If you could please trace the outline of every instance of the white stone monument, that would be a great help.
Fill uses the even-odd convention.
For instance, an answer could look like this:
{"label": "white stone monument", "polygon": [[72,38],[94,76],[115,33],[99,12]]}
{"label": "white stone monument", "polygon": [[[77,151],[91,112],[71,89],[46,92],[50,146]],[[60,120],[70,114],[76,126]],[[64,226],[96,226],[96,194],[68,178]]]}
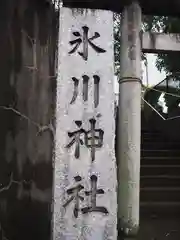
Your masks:
{"label": "white stone monument", "polygon": [[54,181],[53,240],[111,240],[117,240],[117,184],[115,150],[114,152],[115,129],[114,106],[115,98],[113,90],[114,69],[113,38],[113,13],[109,11],[97,10],[61,8],[60,15],[59,48],[58,59],[59,57],[58,69],[57,92],[56,127],[55,148]]}

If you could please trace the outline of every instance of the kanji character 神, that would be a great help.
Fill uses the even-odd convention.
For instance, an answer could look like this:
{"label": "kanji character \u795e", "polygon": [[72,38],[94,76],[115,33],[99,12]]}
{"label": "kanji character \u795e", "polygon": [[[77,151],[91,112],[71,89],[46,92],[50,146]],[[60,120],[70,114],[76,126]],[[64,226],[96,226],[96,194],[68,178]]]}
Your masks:
{"label": "kanji character \u795e", "polygon": [[70,147],[74,145],[72,144],[76,144],[75,149],[75,158],[79,158],[80,154],[80,145],[83,145],[83,140],[81,138],[81,134],[84,134],[85,132],[86,131],[82,128],[80,128],[82,124],[82,121],[75,121],[75,123],[78,127],[79,129],[73,132],[68,132],[68,136],[71,138],[72,136],[73,138],[70,143],[66,146],[66,148],[70,148]]}
{"label": "kanji character \u795e", "polygon": [[[85,144],[86,146],[91,149],[91,160],[94,161],[95,159],[95,149],[97,148],[101,148],[103,144],[103,139],[104,131],[101,129],[97,129],[95,128],[96,120],[93,118],[89,120],[91,126],[90,130],[87,131],[82,128],[80,128],[82,124],[82,122],[80,121],[75,121],[76,124],[79,128],[79,130],[72,132],[68,132],[68,136],[73,138],[67,146],[66,144],[66,148],[70,148],[74,144],[76,144],[75,149],[75,157],[78,158],[79,158],[80,154],[80,145],[83,145],[85,141]],[[81,138],[81,133],[82,135],[83,133],[85,140],[83,143],[83,140]]]}
{"label": "kanji character \u795e", "polygon": [[69,54],[71,54],[75,52],[77,50],[81,43],[83,43],[83,50],[82,52],[78,52],[80,56],[82,56],[83,59],[87,61],[88,57],[88,42],[92,48],[97,52],[99,53],[103,53],[107,51],[95,45],[92,41],[95,39],[100,37],[100,34],[97,32],[94,33],[94,36],[88,38],[88,34],[89,28],[86,26],[82,26],[83,34],[82,36],[79,32],[73,32],[73,35],[78,38],[77,39],[70,41],[69,40],[70,45],[75,45],[75,46],[70,52],[69,50]]}
{"label": "kanji character \u795e", "polygon": [[101,148],[103,144],[103,139],[104,131],[101,129],[97,129],[95,128],[96,120],[93,118],[89,120],[91,126],[90,130],[86,132],[85,139],[85,143],[87,147],[91,149],[91,160],[94,161],[95,159],[95,149],[97,148]]}

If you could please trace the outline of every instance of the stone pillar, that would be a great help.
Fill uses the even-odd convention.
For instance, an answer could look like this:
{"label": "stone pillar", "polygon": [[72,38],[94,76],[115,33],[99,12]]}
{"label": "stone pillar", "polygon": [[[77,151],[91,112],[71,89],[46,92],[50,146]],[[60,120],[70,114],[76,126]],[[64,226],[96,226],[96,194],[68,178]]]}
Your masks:
{"label": "stone pillar", "polygon": [[141,9],[137,3],[132,3],[130,6],[125,8],[122,15],[121,36],[121,76],[119,84],[119,99],[118,142],[118,184],[118,210],[119,230],[126,236],[135,236],[137,232],[139,224],[139,195],[140,187],[139,189],[140,175],[140,140],[141,98],[141,51],[140,42],[141,20]]}
{"label": "stone pillar", "polygon": [[53,227],[53,239],[56,240],[64,239],[69,240],[79,239],[86,240],[92,240],[96,239],[101,240],[109,239],[116,240],[117,236],[116,230],[117,228],[117,201],[116,190],[117,186],[115,153],[114,148],[115,129],[114,108],[115,97],[113,91],[114,68],[113,63],[114,56],[113,51],[113,14],[109,11],[82,9],[76,9],[62,8],[60,14],[59,52],[57,91],[56,127],[55,150],[54,179],[54,204]]}

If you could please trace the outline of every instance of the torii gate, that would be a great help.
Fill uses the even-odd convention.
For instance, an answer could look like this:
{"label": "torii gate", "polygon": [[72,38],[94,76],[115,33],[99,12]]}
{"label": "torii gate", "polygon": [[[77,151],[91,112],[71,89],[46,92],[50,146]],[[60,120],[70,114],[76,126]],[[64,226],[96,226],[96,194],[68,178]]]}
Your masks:
{"label": "torii gate", "polygon": [[[142,30],[141,14],[164,15],[180,16],[180,0],[164,0],[163,2],[152,0],[141,0],[138,2],[127,0],[120,1],[116,0],[86,0],[82,1],[78,0],[64,0],[63,2],[65,7],[76,8],[104,9],[118,12],[122,12],[121,33],[121,53],[120,57],[121,67],[121,74],[119,82],[119,107],[118,138],[118,154],[117,152],[118,167],[118,229],[123,239],[136,238],[139,226],[139,217],[140,169],[140,146],[141,124],[141,55],[142,51],[146,52],[173,51],[180,51],[180,43],[176,34],[171,34],[143,33]],[[79,33],[74,33],[78,36],[79,36]]]}

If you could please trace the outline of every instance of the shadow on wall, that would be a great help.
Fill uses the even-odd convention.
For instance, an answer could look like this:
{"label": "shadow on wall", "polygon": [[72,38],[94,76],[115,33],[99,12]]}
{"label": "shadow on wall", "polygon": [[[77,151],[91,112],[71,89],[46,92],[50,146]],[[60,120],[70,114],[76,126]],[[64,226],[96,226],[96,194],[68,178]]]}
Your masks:
{"label": "shadow on wall", "polygon": [[31,240],[50,239],[51,210],[52,188],[52,162],[53,140],[53,133],[52,129],[54,112],[55,100],[55,58],[57,23],[57,17],[53,7],[47,4],[45,0],[38,1],[32,0],[8,0],[0,2],[0,79],[0,171],[0,240]]}

